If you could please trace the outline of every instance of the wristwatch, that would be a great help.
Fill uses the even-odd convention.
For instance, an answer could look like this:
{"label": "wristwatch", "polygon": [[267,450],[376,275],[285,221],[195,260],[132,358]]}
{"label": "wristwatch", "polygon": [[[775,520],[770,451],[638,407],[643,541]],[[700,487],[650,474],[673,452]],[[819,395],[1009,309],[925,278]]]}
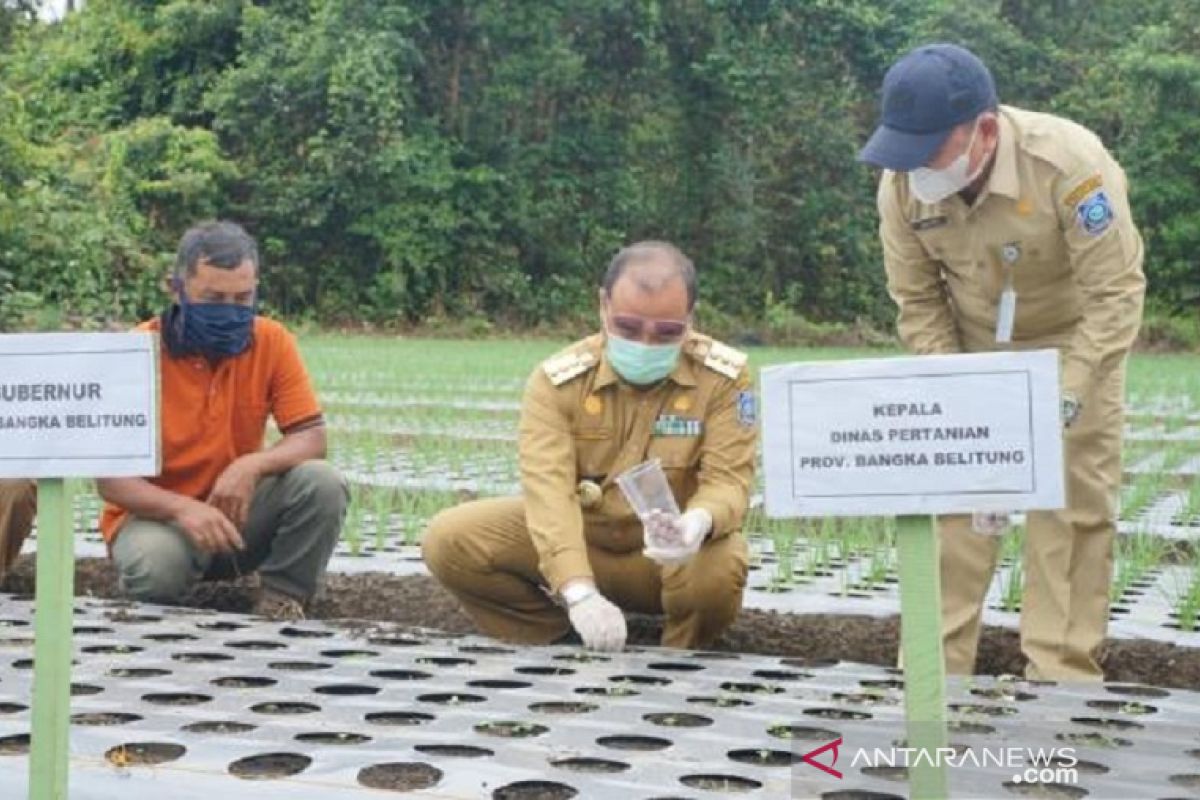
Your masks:
{"label": "wristwatch", "polygon": [[564,605],[568,608],[572,607],[585,600],[598,592],[597,588],[593,585],[586,583],[575,583],[561,590],[559,594]]}
{"label": "wristwatch", "polygon": [[1064,426],[1069,428],[1072,424],[1076,422],[1082,410],[1082,404],[1073,393],[1068,392],[1063,394],[1062,401],[1062,417]]}

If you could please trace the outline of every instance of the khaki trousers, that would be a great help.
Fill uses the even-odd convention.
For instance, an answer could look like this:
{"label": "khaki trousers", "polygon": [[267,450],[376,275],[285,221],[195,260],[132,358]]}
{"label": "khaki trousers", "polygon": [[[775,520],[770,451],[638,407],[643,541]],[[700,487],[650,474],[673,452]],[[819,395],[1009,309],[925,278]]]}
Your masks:
{"label": "khaki trousers", "polygon": [[21,479],[0,479],[0,579],[4,576],[19,554],[23,544],[31,532],[37,509],[36,483],[32,481]]}
{"label": "khaki trousers", "polygon": [[[549,644],[571,631],[567,613],[547,595],[536,552],[527,528],[524,499],[516,497],[478,500],[442,512],[433,519],[421,545],[425,561],[433,575],[454,594],[482,632],[497,639],[526,644]],[[747,572],[747,545],[740,532],[707,542],[686,564],[665,568],[644,557],[639,549],[624,553],[604,549],[605,531],[588,527],[585,532],[590,562],[599,591],[625,611],[666,615],[661,643],[666,647],[707,648],[732,624],[740,608]]]}
{"label": "khaki trousers", "polygon": [[[1121,454],[1124,421],[1123,404],[1125,367],[1123,361],[1098,378],[1094,391],[1083,400],[1083,412],[1065,435],[1067,510],[1029,513],[1024,553],[1024,587],[1020,625],[1022,653],[1028,658],[1027,678],[1049,680],[1102,680],[1103,674],[1095,655],[1106,637],[1118,499],[1122,477]],[[984,600],[994,575],[1001,539],[972,532],[970,517],[950,516],[938,520],[943,608],[943,637],[947,670],[950,674],[970,674],[974,671]]]}

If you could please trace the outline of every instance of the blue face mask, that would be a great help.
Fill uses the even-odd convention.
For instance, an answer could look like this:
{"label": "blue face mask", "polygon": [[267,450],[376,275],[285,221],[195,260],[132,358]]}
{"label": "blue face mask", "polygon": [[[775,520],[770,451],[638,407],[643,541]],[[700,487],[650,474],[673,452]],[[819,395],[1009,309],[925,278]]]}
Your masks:
{"label": "blue face mask", "polygon": [[187,350],[199,352],[207,356],[217,358],[238,356],[250,346],[256,307],[237,304],[215,303],[191,303],[181,287],[179,291],[181,326],[180,331],[183,345]]}
{"label": "blue face mask", "polygon": [[624,339],[609,333],[606,339],[606,355],[613,368],[621,378],[634,385],[644,386],[656,383],[669,376],[675,368],[681,351],[682,343],[659,345],[648,345]]}

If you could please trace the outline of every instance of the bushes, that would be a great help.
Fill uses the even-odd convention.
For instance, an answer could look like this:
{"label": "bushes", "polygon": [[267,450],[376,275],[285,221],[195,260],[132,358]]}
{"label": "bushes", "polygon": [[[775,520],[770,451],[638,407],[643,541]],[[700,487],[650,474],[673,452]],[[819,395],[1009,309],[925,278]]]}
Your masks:
{"label": "bushes", "polygon": [[1132,180],[1134,206],[1146,239],[1152,296],[1172,315],[1193,309],[1200,294],[1200,200],[1193,188],[1200,183],[1200,36],[1187,0],[1149,0],[1142,4],[955,0],[710,0],[588,0],[518,3],[495,0],[280,0],[93,0],[61,25],[34,24],[26,14],[0,18],[0,266],[14,289],[88,325],[145,315],[163,302],[157,281],[184,226],[199,218],[222,214],[243,221],[263,243],[265,302],[277,312],[327,323],[411,324],[479,320],[505,327],[536,327],[591,318],[595,286],[612,251],[637,237],[672,238],[696,259],[709,312],[755,335],[824,337],[847,326],[890,328],[893,315],[879,264],[872,173],[853,159],[875,121],[878,86],[891,60],[914,43],[936,39],[962,40],[992,64],[1005,101],[1061,113],[1095,128],[1115,150]]}

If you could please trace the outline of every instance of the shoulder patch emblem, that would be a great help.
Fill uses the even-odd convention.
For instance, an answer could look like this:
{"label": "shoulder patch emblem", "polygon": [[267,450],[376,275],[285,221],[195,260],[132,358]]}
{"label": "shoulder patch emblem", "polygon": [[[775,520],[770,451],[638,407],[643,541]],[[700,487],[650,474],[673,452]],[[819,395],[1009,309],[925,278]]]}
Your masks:
{"label": "shoulder patch emblem", "polygon": [[719,342],[713,341],[710,347],[704,362],[706,367],[732,380],[736,380],[749,359],[746,354]]}
{"label": "shoulder patch emblem", "polygon": [[1090,194],[1101,187],[1103,183],[1101,176],[1095,175],[1082,182],[1070,191],[1063,199],[1064,206],[1076,206]]}
{"label": "shoulder patch emblem", "polygon": [[1101,188],[1082,200],[1076,207],[1075,214],[1078,223],[1083,232],[1089,236],[1098,236],[1108,229],[1115,216],[1112,206],[1105,192]]}
{"label": "shoulder patch emblem", "polygon": [[576,349],[553,357],[544,362],[543,368],[552,385],[559,386],[588,371],[598,363],[594,354],[587,350]]}

